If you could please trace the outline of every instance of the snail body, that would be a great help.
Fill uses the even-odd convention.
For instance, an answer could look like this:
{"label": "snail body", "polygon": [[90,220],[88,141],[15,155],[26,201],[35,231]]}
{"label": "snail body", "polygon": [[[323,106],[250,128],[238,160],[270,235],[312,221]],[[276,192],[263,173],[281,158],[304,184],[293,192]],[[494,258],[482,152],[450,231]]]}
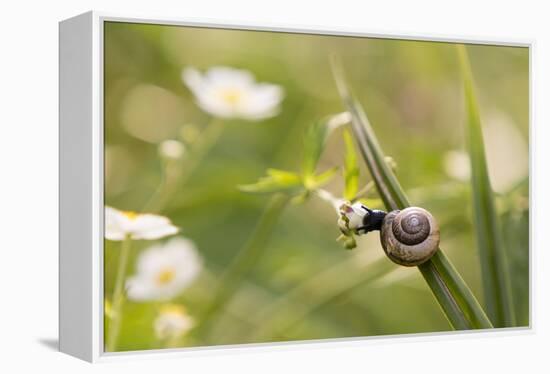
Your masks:
{"label": "snail body", "polygon": [[371,209],[360,203],[344,203],[339,208],[340,216],[338,224],[342,234],[341,238],[345,240],[345,247],[349,249],[356,246],[353,235],[364,235],[374,231],[380,231],[380,241],[387,256],[395,263],[405,266],[417,266],[429,260],[438,250],[440,238],[440,233],[438,223],[429,211],[419,207],[413,207],[387,212]]}
{"label": "snail body", "polygon": [[405,209],[392,211],[386,214],[382,222],[380,233],[380,238],[382,246],[387,256],[395,263],[405,266],[417,266],[427,261],[435,254],[438,249],[440,238],[439,226],[433,216],[427,210],[417,207],[410,207]]}

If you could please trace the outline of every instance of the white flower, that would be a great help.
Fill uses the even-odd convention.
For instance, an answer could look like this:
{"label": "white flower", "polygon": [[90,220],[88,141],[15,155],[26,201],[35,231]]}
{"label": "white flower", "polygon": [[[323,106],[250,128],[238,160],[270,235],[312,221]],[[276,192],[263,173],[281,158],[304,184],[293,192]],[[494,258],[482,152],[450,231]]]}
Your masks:
{"label": "white flower", "polygon": [[177,140],[165,140],[159,144],[159,154],[163,157],[167,159],[178,160],[184,155],[185,151],[185,145],[181,142]]}
{"label": "white flower", "polygon": [[193,243],[189,240],[181,238],[174,238],[164,244],[160,245],[154,245],[143,252],[138,259],[137,264],[137,274],[127,280],[126,286],[128,298],[137,301],[162,300],[167,300],[176,296],[191,284],[201,271],[202,265],[202,261]]}
{"label": "white flower", "polygon": [[[523,135],[518,129],[511,119],[505,115],[499,112],[488,115],[483,128],[483,136],[485,148],[485,153],[491,185],[494,191],[500,193],[505,193],[527,177],[529,171],[528,146]],[[469,155],[466,152],[458,150],[453,150],[446,153],[444,157],[444,168],[446,173],[451,177],[460,181],[468,181],[471,175]]]}
{"label": "white flower", "polygon": [[528,143],[525,137],[518,128],[518,126],[507,114],[500,112],[490,112],[483,128],[483,133],[487,154],[487,160],[491,184],[494,190],[499,193],[505,193],[527,177],[529,172],[529,156]]}
{"label": "white flower", "polygon": [[184,307],[177,305],[167,305],[163,307],[154,322],[154,328],[157,338],[161,340],[170,339],[176,339],[186,334],[191,329],[194,327],[195,323],[194,319],[188,315]]}
{"label": "white flower", "polygon": [[368,212],[361,203],[355,203],[351,206],[349,203],[345,203],[340,206],[340,218],[338,222],[340,228],[343,232],[347,232],[355,230],[363,226],[363,221],[364,217],[368,214]]}
{"label": "white flower", "polygon": [[451,177],[459,181],[465,181],[469,180],[471,171],[470,170],[470,160],[468,154],[465,152],[457,150],[453,150],[445,153],[443,161],[444,165],[445,172]]}
{"label": "white flower", "polygon": [[184,68],[182,75],[182,79],[195,96],[198,104],[203,110],[214,116],[224,118],[238,118],[250,120],[258,120],[274,116],[278,113],[280,103],[284,95],[282,88],[277,85],[265,83],[257,83],[250,72],[233,68],[220,66],[211,68],[203,74],[193,68]]}
{"label": "white flower", "polygon": [[132,239],[141,239],[152,240],[175,234],[180,230],[171,223],[169,219],[165,217],[153,214],[144,214],[127,211],[122,211],[106,206],[105,209],[105,239],[117,241],[124,240],[127,235]]}

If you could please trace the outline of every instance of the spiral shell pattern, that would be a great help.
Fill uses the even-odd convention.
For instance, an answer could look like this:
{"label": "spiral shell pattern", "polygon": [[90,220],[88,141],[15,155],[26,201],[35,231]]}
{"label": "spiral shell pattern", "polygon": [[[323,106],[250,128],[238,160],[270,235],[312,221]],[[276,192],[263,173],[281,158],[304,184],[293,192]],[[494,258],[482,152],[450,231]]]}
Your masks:
{"label": "spiral shell pattern", "polygon": [[417,207],[412,207],[399,211],[399,210],[388,213],[384,219],[381,231],[381,243],[388,257],[396,263],[406,266],[417,266],[427,261],[434,255],[438,248],[440,239],[439,227],[433,216],[427,210]]}

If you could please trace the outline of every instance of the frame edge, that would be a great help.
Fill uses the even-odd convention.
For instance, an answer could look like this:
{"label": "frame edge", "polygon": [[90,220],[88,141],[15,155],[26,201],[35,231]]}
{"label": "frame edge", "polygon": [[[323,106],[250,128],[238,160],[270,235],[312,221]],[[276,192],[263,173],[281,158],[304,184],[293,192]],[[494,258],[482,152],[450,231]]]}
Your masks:
{"label": "frame edge", "polygon": [[94,258],[92,229],[94,218],[92,214],[93,189],[92,166],[93,162],[92,139],[94,110],[93,105],[93,12],[88,12],[59,23],[59,351],[90,362],[94,360],[93,348],[94,322],[93,293],[94,283],[93,270]]}

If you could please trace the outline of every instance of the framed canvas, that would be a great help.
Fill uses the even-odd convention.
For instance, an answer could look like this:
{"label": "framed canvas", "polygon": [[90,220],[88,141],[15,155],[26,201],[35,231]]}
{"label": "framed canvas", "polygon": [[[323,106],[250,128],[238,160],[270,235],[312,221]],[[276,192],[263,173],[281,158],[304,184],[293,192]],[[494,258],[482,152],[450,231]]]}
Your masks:
{"label": "framed canvas", "polygon": [[529,135],[531,42],[462,40],[264,25],[217,24],[187,20],[130,18],[91,12],[60,22],[60,351],[92,362],[136,355],[181,354],[208,349],[345,341],[389,337],[477,332],[482,334],[531,328]]}

